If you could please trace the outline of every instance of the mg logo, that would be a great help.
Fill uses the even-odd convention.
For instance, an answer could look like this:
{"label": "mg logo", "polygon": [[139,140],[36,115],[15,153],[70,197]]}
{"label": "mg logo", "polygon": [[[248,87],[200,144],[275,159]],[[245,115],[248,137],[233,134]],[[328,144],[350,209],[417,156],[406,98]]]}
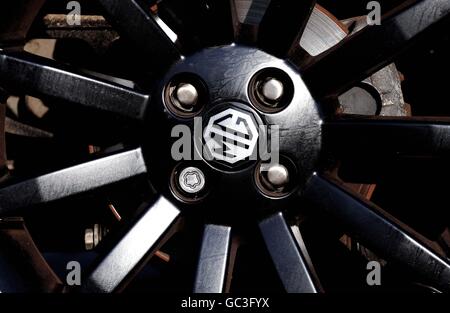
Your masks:
{"label": "mg logo", "polygon": [[232,165],[240,161],[242,161],[252,156],[257,145],[258,139],[258,126],[251,114],[237,109],[229,108],[210,117],[207,125],[204,130],[203,136],[205,144],[206,151],[213,159],[223,161]]}
{"label": "mg logo", "polygon": [[184,124],[175,125],[172,129],[171,134],[171,138],[178,138],[172,143],[171,154],[173,160],[178,161],[184,160],[189,161],[195,160],[214,161],[222,163],[229,169],[236,166],[240,161],[264,161],[265,164],[278,164],[279,160],[279,144],[280,142],[278,125],[264,125],[262,120],[258,119],[258,116],[243,108],[235,106],[231,107],[217,107],[207,115],[208,119],[204,121],[202,117],[195,117],[193,128]]}

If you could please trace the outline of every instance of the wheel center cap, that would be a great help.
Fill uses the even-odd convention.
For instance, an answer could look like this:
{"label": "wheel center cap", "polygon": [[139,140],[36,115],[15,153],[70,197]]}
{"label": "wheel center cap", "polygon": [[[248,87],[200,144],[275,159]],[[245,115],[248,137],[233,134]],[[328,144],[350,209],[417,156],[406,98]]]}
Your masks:
{"label": "wheel center cap", "polygon": [[259,130],[259,124],[256,119],[256,115],[248,109],[241,109],[231,103],[228,103],[223,106],[224,108],[212,110],[208,116],[206,124],[203,131],[204,151],[203,155],[208,161],[217,162],[232,166],[247,160],[256,160],[258,157],[257,144],[260,137]]}

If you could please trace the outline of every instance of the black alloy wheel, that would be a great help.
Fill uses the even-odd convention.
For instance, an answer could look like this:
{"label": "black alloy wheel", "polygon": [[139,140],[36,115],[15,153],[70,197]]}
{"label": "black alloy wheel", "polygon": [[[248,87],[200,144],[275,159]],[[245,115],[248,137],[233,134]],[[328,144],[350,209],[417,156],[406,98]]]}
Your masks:
{"label": "black alloy wheel", "polygon": [[[309,241],[293,223],[318,214],[385,260],[402,268],[418,282],[440,292],[450,292],[450,262],[444,251],[424,236],[345,185],[335,174],[341,161],[367,158],[376,159],[382,168],[399,159],[446,158],[450,157],[450,118],[418,116],[404,117],[361,116],[342,114],[336,111],[336,97],[382,68],[435,32],[449,29],[450,4],[449,0],[408,0],[384,15],[380,25],[368,26],[318,56],[306,56],[298,44],[316,1],[271,1],[261,22],[257,26],[241,23],[230,1],[194,1],[189,11],[180,10],[180,1],[164,0],[158,3],[158,14],[149,9],[158,1],[118,0],[98,0],[109,23],[137,52],[134,73],[142,73],[133,89],[87,73],[73,66],[25,52],[23,46],[29,29],[44,1],[19,0],[13,18],[0,21],[0,95],[25,94],[57,102],[62,107],[109,119],[119,119],[132,125],[124,149],[105,153],[91,160],[31,178],[5,180],[0,187],[0,227],[13,221],[18,228],[23,229],[22,221],[12,217],[27,217],[48,204],[86,194],[93,195],[111,185],[125,183],[137,177],[149,182],[156,192],[130,216],[123,220],[106,247],[92,264],[76,291],[105,293],[123,291],[150,259],[178,232],[193,225],[202,233],[193,285],[193,292],[230,292],[240,238],[262,238],[281,285],[287,293],[317,293],[326,291],[308,253]],[[32,257],[47,274],[28,274],[45,283],[34,285],[18,282],[26,276],[21,263],[11,262],[7,251],[0,251],[0,290],[4,292],[45,290],[70,292],[69,286],[63,287],[43,258],[34,252]],[[258,140],[266,140],[271,129],[278,129],[280,160],[267,168],[261,157],[251,158],[250,154],[259,147]],[[190,160],[174,160],[172,150],[177,138],[172,131],[178,128],[192,133]],[[239,136],[219,144],[223,158],[218,158],[205,142],[214,132],[227,136]],[[176,36],[170,36],[161,25],[159,16],[170,25]],[[242,127],[230,134],[229,120]],[[109,135],[102,123],[100,134]],[[205,146],[211,155],[201,153]]]}

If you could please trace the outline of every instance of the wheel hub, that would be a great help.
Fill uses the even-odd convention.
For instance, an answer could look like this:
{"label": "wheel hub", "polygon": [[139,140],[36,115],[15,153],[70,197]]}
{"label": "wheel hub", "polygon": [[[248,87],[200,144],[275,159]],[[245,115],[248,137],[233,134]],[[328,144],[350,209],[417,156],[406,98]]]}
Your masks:
{"label": "wheel hub", "polygon": [[[321,126],[322,114],[298,73],[288,62],[272,56],[259,49],[233,45],[206,49],[185,58],[174,64],[154,91],[153,102],[149,114],[150,135],[155,140],[147,145],[147,155],[151,160],[150,164],[161,164],[152,172],[158,177],[159,189],[173,191],[180,188],[176,186],[177,178],[172,177],[187,167],[194,166],[202,170],[210,183],[220,181],[220,184],[207,184],[206,188],[213,189],[216,197],[229,198],[231,194],[254,198],[283,197],[302,186],[315,169],[320,151],[321,143]],[[277,195],[278,189],[274,187],[275,192],[261,192],[257,176],[264,173],[273,179],[273,171],[278,168],[283,168],[285,176],[289,175],[289,185],[295,182],[296,187]],[[196,103],[191,110],[180,110],[178,103],[180,88],[185,88],[188,95],[196,94]],[[255,192],[249,192],[247,188],[242,188],[244,184],[254,186]],[[186,197],[178,195],[178,199],[186,200]],[[261,181],[270,181],[268,176]],[[244,196],[242,190],[247,190]]]}

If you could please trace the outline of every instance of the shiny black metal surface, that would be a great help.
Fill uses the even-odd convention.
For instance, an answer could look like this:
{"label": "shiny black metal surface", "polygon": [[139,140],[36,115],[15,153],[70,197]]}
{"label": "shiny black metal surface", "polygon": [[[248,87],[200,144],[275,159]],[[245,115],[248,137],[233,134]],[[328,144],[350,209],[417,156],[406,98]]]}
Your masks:
{"label": "shiny black metal surface", "polygon": [[114,183],[146,173],[147,169],[140,149],[120,153],[64,169],[21,182],[5,186],[0,189],[0,215],[15,215],[20,214],[19,209],[24,209],[33,205],[45,203],[99,188]]}
{"label": "shiny black metal surface", "polygon": [[450,119],[446,117],[435,118],[413,117],[396,118],[392,117],[374,117],[342,116],[335,120],[324,123],[323,128],[324,135],[327,141],[323,144],[334,153],[341,156],[380,156],[392,158],[402,156],[444,156],[449,154],[450,150]]}
{"label": "shiny black metal surface", "polygon": [[149,96],[131,89],[81,72],[53,61],[24,52],[12,52],[0,51],[0,81],[3,86],[7,86],[10,91],[17,92],[26,92],[31,95],[44,97],[48,97],[64,101],[63,104],[71,104],[94,109],[101,110],[121,115],[135,119],[142,119],[149,101]]}
{"label": "shiny black metal surface", "polygon": [[276,269],[286,291],[290,293],[316,293],[321,291],[321,288],[311,263],[304,246],[302,250],[291,231],[284,218],[282,213],[278,213],[265,219],[259,223],[260,229],[266,245],[274,263]]}
{"label": "shiny black metal surface", "polygon": [[135,0],[126,1],[116,0],[99,0],[105,11],[107,17],[111,23],[117,27],[119,32],[137,48],[140,50],[138,54],[143,57],[141,61],[145,66],[146,70],[153,72],[159,69],[163,69],[167,67],[172,63],[180,59],[181,55],[179,50],[157,23],[150,11],[150,7],[145,8]]}
{"label": "shiny black metal surface", "polygon": [[131,222],[131,226],[126,230],[117,243],[107,254],[100,259],[85,281],[82,288],[83,292],[96,292],[101,293],[114,292],[120,285],[127,278],[141,266],[145,265],[145,261],[150,258],[164,239],[164,235],[168,234],[178,218],[180,211],[167,200],[161,196],[155,203],[148,207],[141,217]]}
{"label": "shiny black metal surface", "polygon": [[[155,103],[149,110],[148,134],[161,134],[147,146],[149,150],[155,145],[161,147],[161,154],[149,154],[149,163],[157,163],[162,165],[153,171],[155,182],[162,191],[167,186],[168,174],[178,163],[172,160],[171,147],[180,138],[172,137],[173,128],[180,125],[186,125],[194,135],[191,160],[197,160],[196,154],[203,143],[194,126],[194,117],[202,117],[204,127],[213,113],[229,108],[243,109],[252,112],[260,126],[275,126],[279,128],[279,148],[280,154],[288,156],[296,165],[299,173],[298,182],[302,185],[307,177],[312,174],[318,159],[321,147],[321,134],[322,113],[319,105],[311,96],[300,76],[289,63],[257,49],[238,45],[229,45],[205,49],[184,59],[174,65],[164,78],[155,93],[160,94],[165,93],[165,88],[174,77],[182,77],[188,73],[200,78],[207,90],[205,103],[201,111],[194,116],[187,118],[176,116],[170,109],[163,97],[154,97]],[[262,112],[252,99],[249,93],[249,82],[258,72],[267,68],[276,69],[285,73],[293,85],[292,98],[287,107],[276,113]],[[217,166],[218,161],[204,162],[214,168],[214,172],[230,189],[214,188],[218,192],[223,194],[215,197],[227,198],[226,194],[234,192],[243,192],[244,182],[252,183],[253,169],[259,159],[246,163],[245,167],[233,166],[226,168]],[[257,192],[252,197],[261,198],[261,194]],[[163,124],[157,123],[161,120],[165,120]],[[230,207],[224,203],[223,208]],[[201,161],[206,161],[200,157]]]}
{"label": "shiny black metal surface", "polygon": [[206,225],[204,231],[196,275],[194,289],[194,293],[220,293],[225,291],[227,275],[229,275],[228,267],[230,261],[231,231],[231,227],[215,225]]}
{"label": "shiny black metal surface", "polygon": [[361,196],[351,191],[341,183],[331,178],[315,175],[311,178],[304,196],[318,207],[330,214],[343,225],[344,229],[354,236],[365,245],[389,261],[396,262],[407,268],[415,275],[436,286],[442,290],[449,291],[450,285],[450,261],[430,245],[430,241],[399,221],[395,218]]}
{"label": "shiny black metal surface", "polygon": [[190,2],[177,0],[162,1],[158,5],[158,14],[164,22],[166,22],[177,35],[183,53],[189,54],[196,50],[207,47],[224,44],[229,44],[233,42],[233,30],[230,22],[231,18],[231,7],[229,1],[191,0]]}

